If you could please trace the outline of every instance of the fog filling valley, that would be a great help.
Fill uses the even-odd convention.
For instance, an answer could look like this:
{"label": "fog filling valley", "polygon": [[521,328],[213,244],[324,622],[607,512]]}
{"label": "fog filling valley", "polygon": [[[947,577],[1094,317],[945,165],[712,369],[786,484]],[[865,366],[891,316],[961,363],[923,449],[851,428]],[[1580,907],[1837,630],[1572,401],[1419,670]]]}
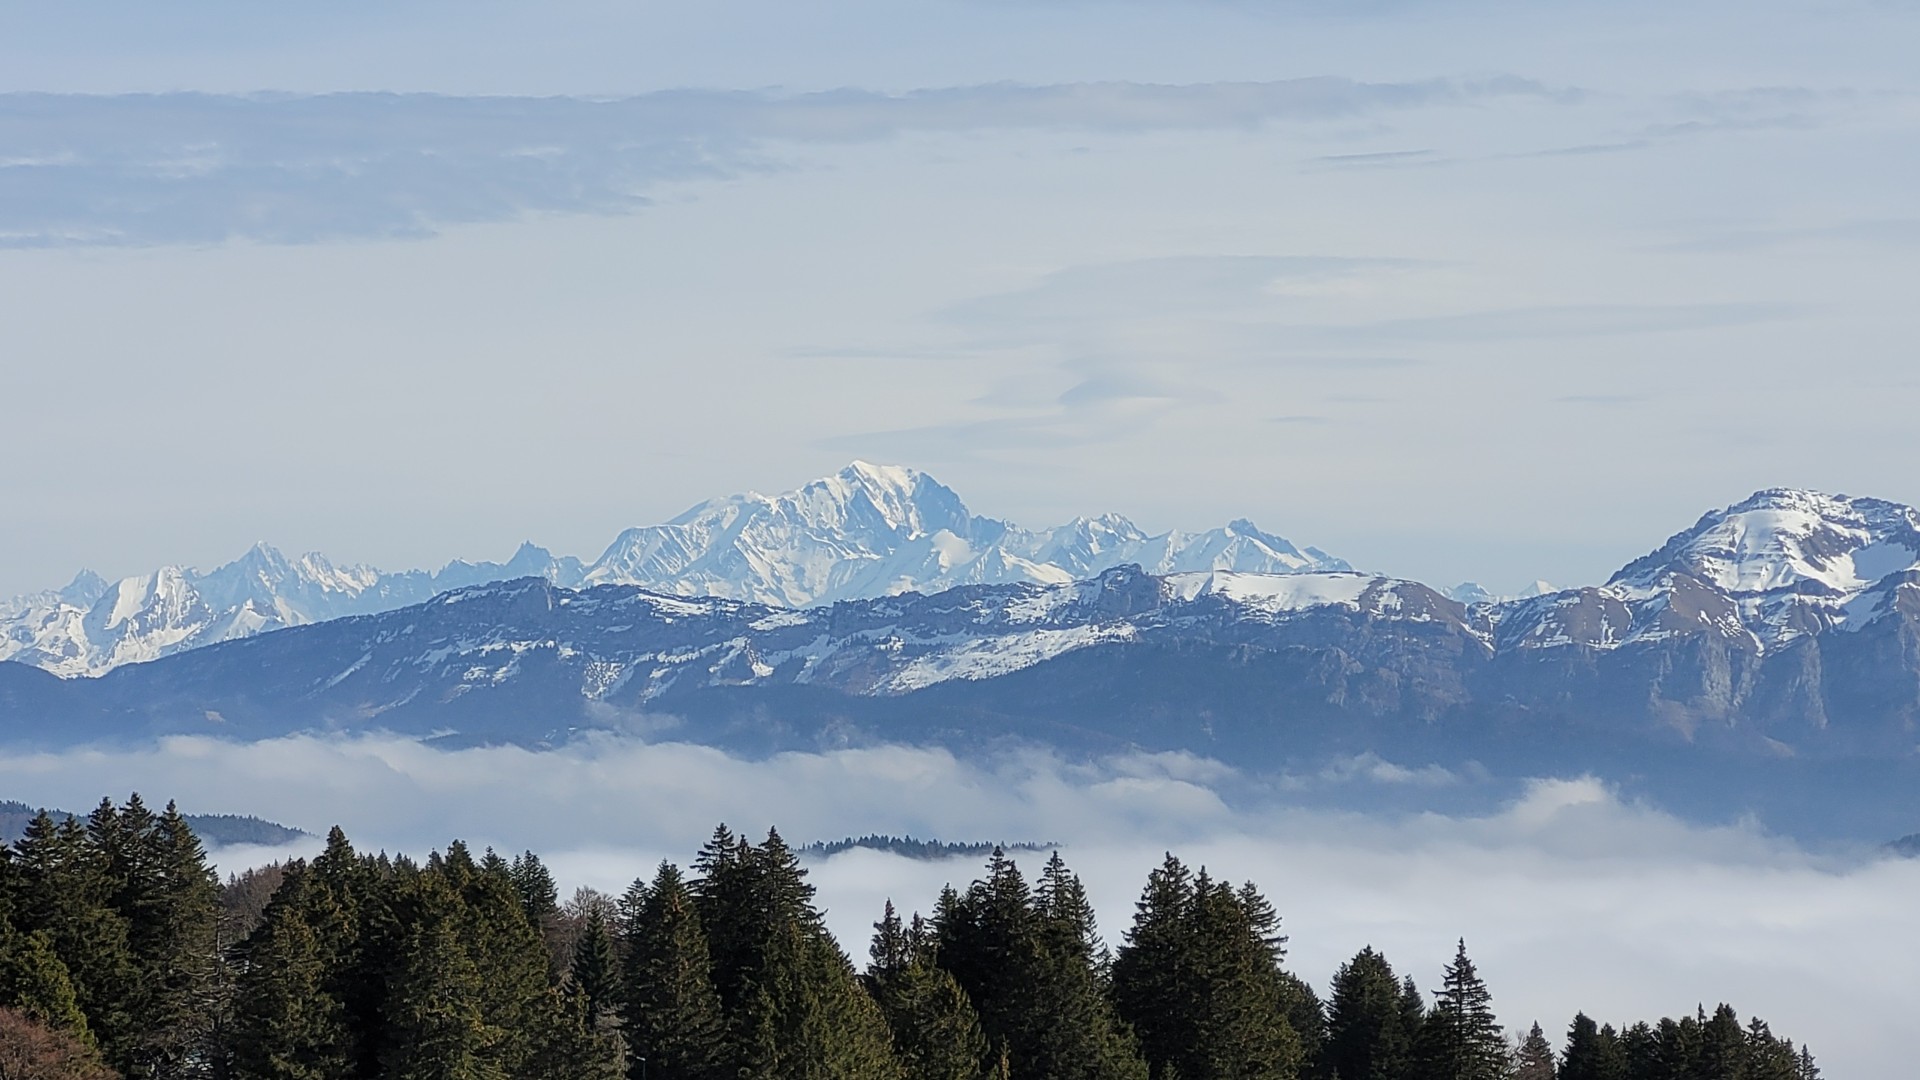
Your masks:
{"label": "fog filling valley", "polygon": [[[1107,944],[1121,944],[1146,875],[1168,851],[1229,881],[1254,880],[1283,914],[1291,968],[1323,991],[1334,968],[1369,943],[1429,990],[1463,936],[1511,1033],[1539,1020],[1558,1043],[1577,1009],[1615,1025],[1727,1002],[1811,1047],[1834,1078],[1899,1075],[1906,1026],[1920,1003],[1920,947],[1911,931],[1911,899],[1920,889],[1920,860],[1890,858],[1868,845],[1856,851],[1810,850],[1745,823],[1691,824],[1590,777],[1525,780],[1484,811],[1420,809],[1407,793],[1445,788],[1447,773],[1371,757],[1336,763],[1311,778],[1249,776],[1219,762],[1185,755],[1135,755],[1078,763],[1036,750],[1011,750],[977,761],[930,749],[882,746],[748,760],[698,746],[603,737],[544,752],[505,747],[443,749],[395,737],[296,737],[246,744],[183,736],[145,747],[0,756],[0,796],[79,811],[136,790],[156,805],[175,798],[185,811],[253,814],[320,834],[338,823],[359,848],[423,855],[455,838],[510,854],[531,848],[552,868],[565,896],[580,885],[616,894],[666,858],[685,866],[718,822],[756,839],[774,825],[791,845],[875,833],[950,841],[1057,842],[1093,897]],[[944,883],[963,888],[980,873],[984,859],[924,861],[860,849],[807,863],[829,926],[858,964],[887,898],[905,912],[929,910]],[[318,839],[284,848],[225,848],[212,853],[222,872],[318,850]],[[1031,880],[1045,855],[1017,855]]]}

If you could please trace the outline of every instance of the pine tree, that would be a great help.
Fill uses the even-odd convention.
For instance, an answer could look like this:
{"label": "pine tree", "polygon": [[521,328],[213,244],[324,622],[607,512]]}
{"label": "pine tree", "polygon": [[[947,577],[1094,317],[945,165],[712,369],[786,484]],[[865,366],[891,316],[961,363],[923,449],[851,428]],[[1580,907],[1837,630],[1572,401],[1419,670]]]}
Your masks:
{"label": "pine tree", "polygon": [[697,884],[703,925],[708,927],[717,985],[728,1024],[733,1064],[742,1077],[815,1076],[821,1078],[887,1077],[897,1072],[885,1019],[856,978],[851,964],[826,932],[803,868],[776,830],[756,847],[737,841],[731,857],[721,861],[703,859],[704,876]]}
{"label": "pine tree", "polygon": [[534,1051],[533,1041],[556,1007],[550,979],[550,956],[543,938],[528,918],[509,874],[481,869],[463,843],[450,843],[441,873],[458,897],[456,932],[477,975],[478,999],[483,1024],[500,1035],[489,1048],[489,1064],[512,1076],[520,1076]]}
{"label": "pine tree", "polygon": [[525,916],[529,923],[536,927],[543,927],[557,914],[559,907],[558,889],[551,873],[532,851],[526,851],[513,859],[507,869]]}
{"label": "pine tree", "polygon": [[1168,852],[1161,866],[1151,871],[1136,907],[1134,920],[1114,965],[1112,993],[1120,1017],[1133,1027],[1154,1079],[1160,1080],[1169,1064],[1177,1060],[1192,1038],[1190,1017],[1173,1006],[1190,1001],[1191,914],[1195,899],[1192,875],[1182,862]]}
{"label": "pine tree", "polygon": [[532,1036],[532,1051],[521,1072],[514,1074],[514,1080],[622,1080],[626,1072],[624,1044],[616,1031],[597,1027],[589,1021],[587,996],[576,988],[556,989],[550,991]]}
{"label": "pine tree", "polygon": [[988,1045],[972,1003],[950,973],[937,966],[927,931],[916,914],[912,928],[904,927],[889,900],[880,923],[876,923],[866,983],[889,1028],[900,1065],[913,1080],[977,1080],[988,1059]]}
{"label": "pine tree", "polygon": [[1611,1025],[1603,1025],[1599,1033],[1603,1046],[1610,1044],[1616,1047],[1613,1071],[1602,1074],[1606,1080],[1621,1080],[1658,1077],[1660,1072],[1660,1050],[1659,1037],[1647,1022],[1637,1022],[1616,1034]]}
{"label": "pine tree", "polygon": [[1767,1024],[1756,1016],[1747,1026],[1745,1070],[1746,1080],[1799,1080],[1799,1061],[1790,1040],[1784,1041],[1775,1038]]}
{"label": "pine tree", "polygon": [[380,1074],[390,1080],[504,1080],[513,1075],[498,1063],[497,1046],[507,1034],[489,1024],[484,1014],[482,977],[459,934],[460,901],[442,877],[460,877],[458,862],[444,874],[444,860],[428,874],[408,883],[410,918],[388,986],[384,1019],[386,1028]]}
{"label": "pine tree", "polygon": [[270,903],[262,922],[240,949],[231,1040],[234,1075],[242,1080],[342,1080],[353,1075],[353,1045],[343,1004],[329,989],[328,948],[307,918],[322,888],[303,864],[293,865]]}
{"label": "pine tree", "polygon": [[1555,1054],[1537,1020],[1515,1050],[1515,1065],[1511,1080],[1556,1080],[1557,1074]]}
{"label": "pine tree", "polygon": [[1510,1064],[1505,1040],[1491,1010],[1491,996],[1467,954],[1462,940],[1458,946],[1455,959],[1446,967],[1441,990],[1436,993],[1436,1004],[1423,1024],[1415,1050],[1416,1071],[1422,1080],[1505,1080]]}
{"label": "pine tree", "polygon": [[1571,1024],[1557,1074],[1558,1080],[1627,1080],[1628,1072],[1625,1050],[1611,1027],[1602,1028],[1584,1013],[1578,1013]]}
{"label": "pine tree", "polygon": [[[1323,1071],[1342,1080],[1405,1080],[1411,1071],[1416,1031],[1411,1031],[1406,987],[1398,979],[1386,958],[1368,946],[1337,970],[1329,986],[1327,1032],[1323,1053]],[[1417,1009],[1421,1002],[1415,996],[1411,1004]]]}
{"label": "pine tree", "polygon": [[1059,865],[1055,870],[1045,905],[1029,889],[1014,863],[998,848],[989,859],[986,877],[973,883],[964,897],[944,895],[935,926],[938,963],[955,977],[975,1005],[988,1040],[1003,1047],[1015,1079],[1103,1080],[1144,1076],[1145,1065],[1107,999],[1092,953],[1091,923],[1079,912],[1083,894]]}
{"label": "pine tree", "polygon": [[1699,1055],[1701,1080],[1747,1080],[1748,1048],[1746,1034],[1735,1011],[1727,1004],[1721,1003],[1711,1017],[1702,1024]]}
{"label": "pine tree", "polygon": [[1675,1080],[1697,1080],[1702,1070],[1702,1028],[1705,1019],[1703,1014],[1697,1017],[1663,1018],[1654,1029],[1653,1066],[1651,1073],[1654,1077]]}
{"label": "pine tree", "polygon": [[[152,878],[148,887],[137,889],[141,907],[128,915],[133,932],[133,949],[147,987],[140,1023],[142,1034],[139,1054],[150,1074],[159,1077],[179,1076],[211,1055],[214,1024],[221,1007],[216,930],[218,907],[217,878],[207,863],[204,847],[171,801],[146,830],[132,839],[139,845],[142,870]],[[123,813],[123,820],[138,820],[130,810]]]}
{"label": "pine tree", "polygon": [[1298,1040],[1300,1052],[1300,1072],[1303,1077],[1321,1080],[1320,1065],[1327,1036],[1327,1018],[1325,1005],[1309,983],[1292,972],[1282,968],[1276,968],[1274,974],[1278,985],[1282,1014]]}
{"label": "pine tree", "polygon": [[1803,1044],[1800,1050],[1798,1061],[1799,1069],[1799,1080],[1821,1080],[1822,1075],[1809,1048]]}
{"label": "pine tree", "polygon": [[611,937],[599,910],[589,910],[579,941],[575,945],[570,972],[570,984],[583,995],[585,1022],[590,1030],[597,1030],[605,1017],[617,1021],[617,1003],[620,982],[616,955]]}
{"label": "pine tree", "polygon": [[663,862],[651,886],[628,891],[639,905],[623,929],[626,948],[622,983],[626,1040],[633,1064],[629,1074],[639,1080],[643,1072],[647,1080],[718,1080],[726,1063],[724,1023],[719,999],[711,979],[707,943],[695,902],[677,868]]}
{"label": "pine tree", "polygon": [[[66,966],[77,1002],[108,1063],[123,1070],[132,1063],[132,1045],[138,1029],[133,1010],[137,1005],[138,970],[130,946],[128,921],[111,906],[112,882],[103,869],[103,860],[86,829],[70,817],[58,822],[43,810],[29,823],[13,851],[14,925],[24,933],[45,932],[55,953]],[[103,824],[118,816],[110,802],[104,806]]]}
{"label": "pine tree", "polygon": [[1224,883],[1211,883],[1203,870],[1196,880],[1191,939],[1193,946],[1190,1014],[1195,1038],[1191,1051],[1174,1062],[1187,1080],[1226,1080],[1230,1078],[1262,1078],[1266,1080],[1290,1080],[1298,1074],[1301,1058],[1300,1041],[1286,1018],[1272,951],[1236,894]]}

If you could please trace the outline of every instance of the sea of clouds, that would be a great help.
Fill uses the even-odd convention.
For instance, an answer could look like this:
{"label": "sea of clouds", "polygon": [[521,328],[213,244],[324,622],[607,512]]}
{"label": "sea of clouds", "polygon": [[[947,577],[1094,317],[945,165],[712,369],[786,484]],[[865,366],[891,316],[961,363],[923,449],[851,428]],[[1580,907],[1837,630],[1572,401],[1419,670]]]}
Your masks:
{"label": "sea of clouds", "polygon": [[[1744,823],[1697,825],[1630,799],[1593,776],[1527,780],[1487,811],[1412,810],[1395,792],[1445,782],[1445,774],[1370,757],[1337,764],[1314,777],[1252,778],[1226,764],[1186,755],[1135,755],[1083,762],[1028,748],[968,760],[934,748],[884,747],[746,759],[687,744],[604,737],[544,752],[504,747],[446,749],[391,736],[302,736],[248,744],[182,737],[143,747],[0,755],[0,796],[73,809],[138,790],[152,803],[176,798],[187,812],[247,812],[317,832],[339,823],[360,848],[423,853],[457,836],[477,847],[539,851],[563,884],[617,892],[667,858],[684,864],[719,821],[755,837],[775,825],[792,845],[872,832],[956,841],[1055,841],[1087,883],[1109,943],[1121,942],[1145,875],[1169,850],[1225,879],[1256,881],[1281,911],[1291,939],[1290,966],[1321,988],[1339,963],[1369,943],[1429,988],[1462,936],[1490,984],[1503,1023],[1521,1030],[1536,1020],[1558,1034],[1578,1009],[1612,1023],[1686,1012],[1724,1000],[1811,1045],[1835,1079],[1902,1075],[1904,1031],[1920,1005],[1920,939],[1911,920],[1920,864],[1871,851],[1813,851]],[[980,872],[980,860],[920,861],[856,850],[809,864],[829,925],[858,960],[884,901],[926,911],[944,883],[963,887]],[[317,839],[284,849],[228,848],[213,853],[223,871],[316,849]],[[1347,785],[1340,808],[1329,808],[1325,787]]]}

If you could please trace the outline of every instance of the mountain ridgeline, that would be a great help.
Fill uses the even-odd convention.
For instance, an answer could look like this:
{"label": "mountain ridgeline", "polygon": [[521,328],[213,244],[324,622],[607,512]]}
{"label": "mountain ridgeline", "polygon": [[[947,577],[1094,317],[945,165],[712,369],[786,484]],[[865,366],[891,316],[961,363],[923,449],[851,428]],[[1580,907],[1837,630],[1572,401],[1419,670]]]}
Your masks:
{"label": "mountain ridgeline", "polygon": [[666,524],[626,530],[591,565],[526,543],[507,563],[452,562],[438,571],[384,572],[367,566],[337,566],[319,553],[291,559],[264,543],[209,573],[176,566],[112,582],[84,570],[67,586],[0,601],[0,656],[66,676],[101,674],[115,667],[287,627],[407,607],[454,588],[530,576],[568,587],[624,583],[676,595],[726,597],[791,608],[977,583],[1064,583],[1132,562],[1159,572],[1218,568],[1267,573],[1351,569],[1346,563],[1314,548],[1300,548],[1243,520],[1202,532],[1149,535],[1122,517],[1109,514],[1035,532],[971,513],[953,491],[917,470],[855,462],[839,473],[776,496],[749,493],[701,503]]}
{"label": "mountain ridgeline", "polygon": [[[544,576],[459,587],[421,603],[240,638],[69,680],[21,663],[0,663],[0,730],[9,744],[61,745],[185,733],[254,740],[300,731],[385,730],[455,743],[556,744],[592,731],[637,731],[752,753],[893,741],[972,749],[1015,738],[1074,753],[1189,750],[1254,770],[1301,767],[1361,752],[1523,776],[1598,771],[1719,815],[1758,810],[1772,825],[1882,839],[1911,832],[1920,812],[1920,513],[1883,501],[1774,489],[1707,516],[1599,586],[1467,604],[1420,583],[1363,573],[1240,524],[1214,533],[1079,544],[982,523],[921,474],[859,466],[788,496],[721,501],[614,547],[652,560],[602,559],[573,587]],[[617,565],[740,570],[729,585],[675,578],[686,591],[753,592],[774,581],[812,597],[885,590],[804,608],[625,584],[595,584]],[[959,584],[939,592],[893,591],[896,585],[998,574],[1015,548],[1054,561],[1025,563],[1016,580]],[[923,577],[899,573],[899,560],[938,550],[946,561]],[[745,559],[747,536],[761,556],[783,543],[804,560]]]}
{"label": "mountain ridgeline", "polygon": [[966,889],[945,888],[923,915],[880,909],[862,971],[827,931],[804,866],[774,830],[757,844],[720,826],[685,871],[667,862],[616,898],[584,888],[562,906],[552,875],[532,851],[511,860],[455,842],[423,860],[358,852],[337,827],[317,857],[250,871],[219,886],[191,829],[171,806],[156,815],[135,796],[119,807],[106,800],[81,824],[40,814],[0,861],[0,1073],[23,1080],[348,1080],[359,1077],[545,1080],[777,1080],[1545,1080],[1819,1080],[1813,1053],[1726,1006],[1616,1028],[1576,1014],[1559,1050],[1537,1022],[1511,1040],[1463,940],[1455,944],[1432,998],[1369,946],[1333,972],[1323,995],[1290,966],[1279,911],[1252,881],[1238,886],[1170,855],[1148,874],[1130,926],[1115,949],[1101,941],[1085,888],[1057,851],[1034,874],[997,849]]}

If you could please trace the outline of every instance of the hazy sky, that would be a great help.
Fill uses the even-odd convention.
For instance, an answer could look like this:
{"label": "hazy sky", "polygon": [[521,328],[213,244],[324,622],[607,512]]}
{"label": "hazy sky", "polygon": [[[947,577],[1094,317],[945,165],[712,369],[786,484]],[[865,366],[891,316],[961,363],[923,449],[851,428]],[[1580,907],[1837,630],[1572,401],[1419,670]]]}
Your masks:
{"label": "hazy sky", "polygon": [[1036,526],[1112,509],[1152,529],[1212,526],[1237,515],[1365,566],[1439,582],[1595,581],[1696,518],[1761,486],[1799,485],[1920,502],[1913,450],[1920,167],[1920,7],[1912,3],[1284,3],[349,3],[306,8],[204,0],[190,6],[0,4],[0,422],[11,452],[0,482],[0,595],[61,583],[83,564],[110,575],[231,559],[255,539],[395,568],[507,555],[522,538],[592,558],[621,527],[658,522],[714,494],[788,488],[859,457],[927,468],[982,512]]}

